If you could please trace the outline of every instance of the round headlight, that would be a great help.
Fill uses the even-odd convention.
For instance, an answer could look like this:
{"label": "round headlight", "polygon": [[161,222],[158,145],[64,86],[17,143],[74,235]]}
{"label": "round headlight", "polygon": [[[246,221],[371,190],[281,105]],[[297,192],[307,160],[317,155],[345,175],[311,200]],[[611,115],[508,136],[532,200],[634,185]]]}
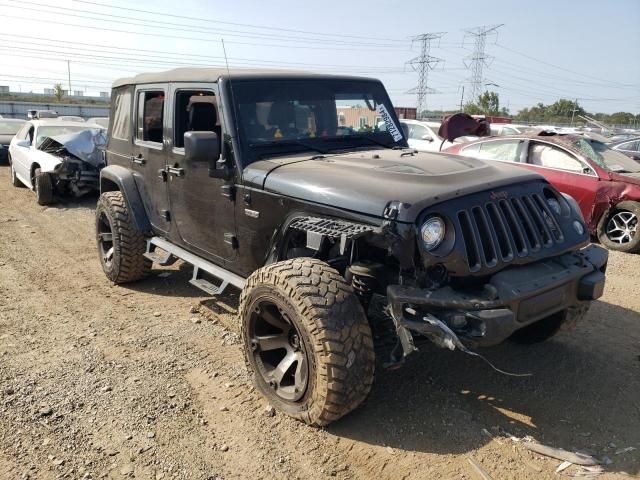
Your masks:
{"label": "round headlight", "polygon": [[557,199],[553,198],[547,198],[547,203],[549,207],[555,214],[559,216],[561,213],[561,208],[560,204]]}
{"label": "round headlight", "polygon": [[422,240],[426,249],[431,251],[441,244],[445,236],[445,224],[442,218],[435,216],[426,220],[422,226],[420,231]]}
{"label": "round headlight", "polygon": [[580,235],[584,234],[584,227],[581,222],[580,222],[576,220],[573,223],[574,230],[575,230],[578,235]]}

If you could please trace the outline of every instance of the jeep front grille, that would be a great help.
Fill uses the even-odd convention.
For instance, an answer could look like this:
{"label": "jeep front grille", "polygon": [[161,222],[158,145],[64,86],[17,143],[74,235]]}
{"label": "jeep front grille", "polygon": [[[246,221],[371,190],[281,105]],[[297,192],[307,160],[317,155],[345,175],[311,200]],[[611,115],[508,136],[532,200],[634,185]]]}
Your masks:
{"label": "jeep front grille", "polygon": [[564,237],[561,228],[542,195],[535,193],[527,195],[487,202],[483,205],[476,205],[458,212],[458,219],[466,252],[468,265],[472,273],[484,267],[492,268],[501,263],[509,263],[517,257],[525,257],[563,241]]}

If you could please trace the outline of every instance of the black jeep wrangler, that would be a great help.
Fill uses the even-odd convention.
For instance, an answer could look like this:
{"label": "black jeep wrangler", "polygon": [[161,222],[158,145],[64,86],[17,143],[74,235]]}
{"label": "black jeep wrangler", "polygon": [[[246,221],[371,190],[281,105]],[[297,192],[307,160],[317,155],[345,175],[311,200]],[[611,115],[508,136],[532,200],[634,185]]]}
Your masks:
{"label": "black jeep wrangler", "polygon": [[575,202],[560,194],[539,175],[504,164],[442,154],[419,153],[409,148],[383,84],[374,79],[271,71],[200,69],[181,69],[117,80],[114,84],[106,166],[100,174],[101,194],[96,213],[97,242],[104,273],[116,284],[145,278],[154,262],[164,266],[179,259],[193,266],[192,284],[215,296],[230,284],[241,290],[239,314],[247,366],[254,376],[256,386],[277,409],[312,425],[326,425],[357,407],[366,397],[373,383],[375,361],[373,335],[385,321],[392,326],[394,346],[382,363],[398,366],[415,348],[414,342],[428,339],[441,346],[470,352],[470,348],[495,345],[509,338],[526,343],[541,341],[584,316],[590,301],[602,295],[608,252],[589,243],[589,235]]}

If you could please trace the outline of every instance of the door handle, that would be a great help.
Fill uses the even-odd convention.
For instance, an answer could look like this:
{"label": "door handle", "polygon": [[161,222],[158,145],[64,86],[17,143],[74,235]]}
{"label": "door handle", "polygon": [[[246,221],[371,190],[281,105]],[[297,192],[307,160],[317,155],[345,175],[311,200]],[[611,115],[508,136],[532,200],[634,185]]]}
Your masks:
{"label": "door handle", "polygon": [[146,161],[142,155],[143,154],[139,154],[137,157],[133,158],[133,163],[135,163],[141,165],[145,165],[146,163]]}
{"label": "door handle", "polygon": [[170,167],[170,166],[166,168],[167,173],[180,177],[184,176],[185,172],[186,171],[182,168],[176,167]]}

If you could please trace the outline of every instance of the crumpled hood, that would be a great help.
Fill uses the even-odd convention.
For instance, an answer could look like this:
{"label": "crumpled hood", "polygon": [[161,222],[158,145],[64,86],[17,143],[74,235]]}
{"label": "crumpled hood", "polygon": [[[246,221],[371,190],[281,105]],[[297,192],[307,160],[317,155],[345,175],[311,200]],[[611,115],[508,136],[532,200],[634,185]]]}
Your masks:
{"label": "crumpled hood", "polygon": [[499,162],[488,163],[480,160],[441,153],[414,153],[410,150],[370,150],[337,155],[327,155],[322,158],[311,159],[307,156],[279,158],[254,162],[245,169],[243,176],[245,183],[273,192],[306,201],[340,208],[380,218],[389,202],[397,201],[403,204],[397,219],[404,222],[413,222],[423,209],[449,199],[485,190],[493,190],[504,186],[531,180],[542,180],[540,174]]}
{"label": "crumpled hood", "polygon": [[640,173],[624,173],[608,172],[611,179],[617,181],[628,183],[640,186]]}
{"label": "crumpled hood", "polygon": [[40,145],[39,150],[56,155],[63,155],[66,153],[75,157],[97,168],[103,166],[104,162],[102,152],[106,147],[107,139],[106,130],[97,128],[93,128],[74,133],[45,138]]}

